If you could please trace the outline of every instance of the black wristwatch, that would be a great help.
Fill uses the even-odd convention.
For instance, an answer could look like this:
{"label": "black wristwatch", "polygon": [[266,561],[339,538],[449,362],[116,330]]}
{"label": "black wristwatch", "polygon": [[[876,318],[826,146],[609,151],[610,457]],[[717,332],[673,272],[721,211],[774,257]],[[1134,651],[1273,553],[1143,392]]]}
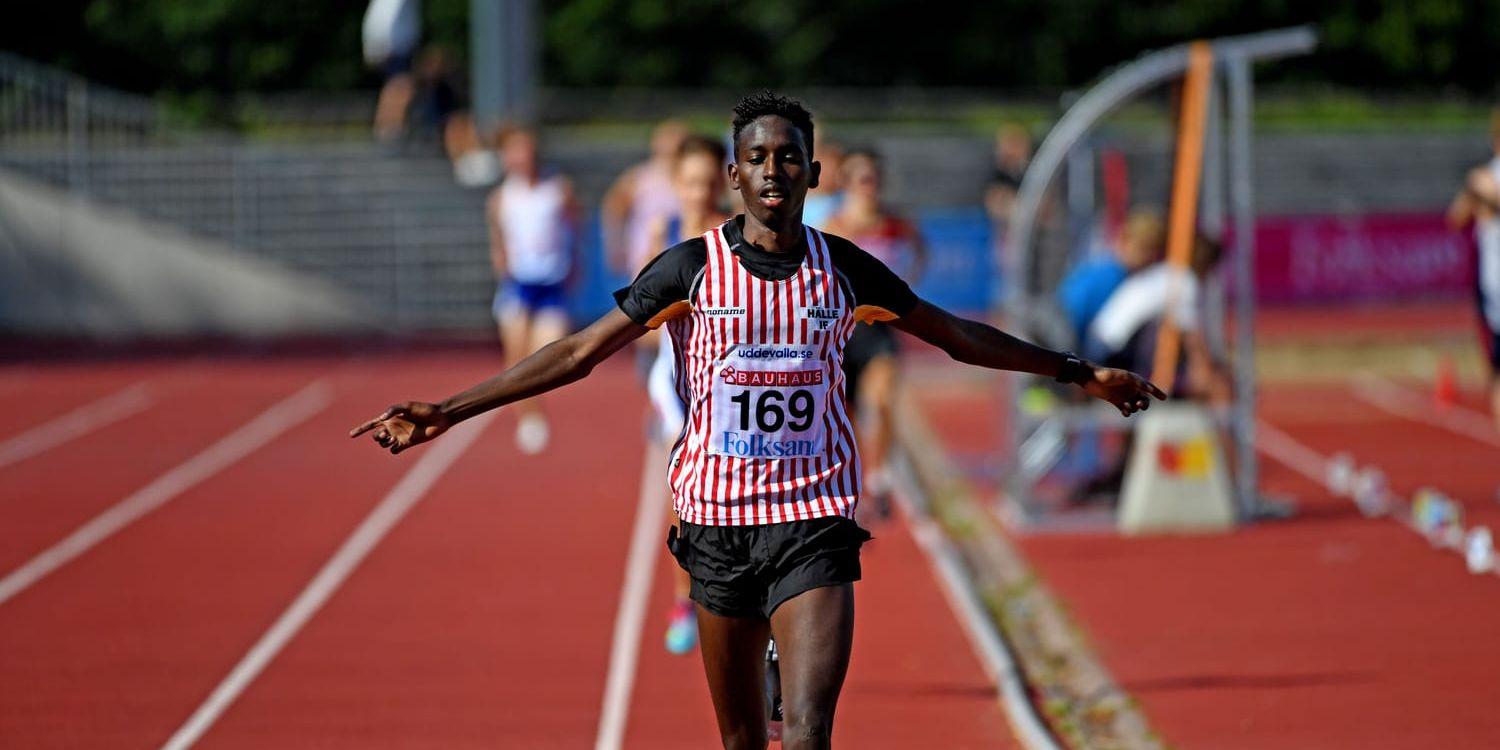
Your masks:
{"label": "black wristwatch", "polygon": [[1055,378],[1057,382],[1082,385],[1088,382],[1093,376],[1092,367],[1076,355],[1070,352],[1063,352],[1064,360]]}

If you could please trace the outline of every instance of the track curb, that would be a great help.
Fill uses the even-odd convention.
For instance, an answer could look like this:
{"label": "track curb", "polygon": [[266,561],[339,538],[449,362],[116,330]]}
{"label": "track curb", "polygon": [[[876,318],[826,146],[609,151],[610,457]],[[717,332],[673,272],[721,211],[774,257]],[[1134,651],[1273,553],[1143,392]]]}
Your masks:
{"label": "track curb", "polygon": [[985,615],[979,629],[991,633],[1001,646],[997,649],[976,645],[997,683],[1008,718],[1026,750],[1162,750],[1165,746],[1152,731],[1138,706],[1118,684],[1005,533],[979,504],[974,492],[944,451],[924,416],[906,397],[898,397],[895,436],[903,462],[904,478],[913,490],[906,505],[916,535],[943,574],[953,596],[970,602]]}

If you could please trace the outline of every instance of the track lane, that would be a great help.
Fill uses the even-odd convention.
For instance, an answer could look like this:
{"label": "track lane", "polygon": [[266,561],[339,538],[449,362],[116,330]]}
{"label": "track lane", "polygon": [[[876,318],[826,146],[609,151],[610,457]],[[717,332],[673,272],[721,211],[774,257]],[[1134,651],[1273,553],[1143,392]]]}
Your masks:
{"label": "track lane", "polygon": [[319,371],[290,367],[269,367],[257,372],[219,372],[189,367],[175,374],[163,372],[151,380],[156,400],[151,408],[129,419],[116,422],[70,441],[64,448],[52,450],[6,468],[6,481],[0,495],[0,573],[8,573],[132,493],[141,488],[310,381]]}
{"label": "track lane", "polygon": [[[893,520],[873,526],[874,539],[862,552],[863,580],[856,584],[856,631],[850,671],[838,708],[834,735],[839,746],[870,747],[1017,748],[999,705],[996,686],[989,680],[934,578],[932,569],[903,521]],[[662,546],[644,637],[640,666],[625,748],[701,748],[713,745],[717,732],[699,655],[672,656],[665,651],[663,641],[671,599],[672,561]]]}
{"label": "track lane", "polygon": [[[392,392],[436,393],[476,378],[483,370],[468,363],[438,374],[398,363],[382,363],[374,374],[346,373],[334,381],[340,400],[285,439],[265,447],[157,510],[0,608],[0,671],[8,698],[0,703],[0,725],[23,747],[156,747],[182,722],[395,479],[402,467],[394,462],[370,462],[370,448],[345,439],[346,430],[388,401]],[[321,364],[280,367],[302,379],[327,369]],[[186,402],[189,411],[208,415],[216,409],[211,402]],[[218,382],[233,381],[236,375],[221,372]],[[308,477],[338,481],[318,485]],[[265,372],[260,381],[278,379]]]}
{"label": "track lane", "polygon": [[[641,400],[627,363],[607,363],[593,377],[548,397],[555,447],[532,459],[518,455],[513,445],[514,420],[504,413],[377,549],[197,745],[202,748],[587,747],[594,738],[623,561],[638,487],[641,443]],[[369,454],[367,464],[400,465],[402,461]]]}
{"label": "track lane", "polygon": [[[1329,496],[1323,487],[1272,460],[1265,460],[1263,488],[1296,497],[1300,515],[1289,521],[1253,524],[1228,535],[1122,538],[1111,535],[1033,535],[1018,539],[1028,558],[1094,643],[1114,675],[1143,706],[1155,729],[1175,748],[1338,747],[1384,748],[1481,747],[1500,745],[1500,720],[1492,710],[1493,675],[1500,671],[1500,643],[1490,636],[1500,621],[1500,601],[1493,576],[1470,576],[1453,553],[1438,551],[1397,523],[1362,517],[1348,500]],[[1430,483],[1465,496],[1486,486],[1483,458],[1459,437],[1433,427],[1423,429],[1358,403],[1342,386],[1278,386],[1264,391],[1261,418],[1324,453],[1349,449],[1362,461],[1385,467],[1398,491]],[[990,394],[931,394],[933,420],[955,453],[994,450],[994,429],[967,415],[996,413],[998,404]]]}

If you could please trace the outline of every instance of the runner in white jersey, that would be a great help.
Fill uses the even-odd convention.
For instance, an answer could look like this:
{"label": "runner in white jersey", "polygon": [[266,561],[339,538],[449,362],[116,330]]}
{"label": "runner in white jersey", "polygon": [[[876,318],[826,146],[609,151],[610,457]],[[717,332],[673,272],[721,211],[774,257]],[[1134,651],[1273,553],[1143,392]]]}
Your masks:
{"label": "runner in white jersey", "polygon": [[1496,424],[1500,429],[1500,109],[1496,109],[1491,118],[1491,137],[1494,156],[1491,161],[1470,171],[1462,188],[1451,205],[1448,214],[1450,224],[1456,229],[1471,231],[1476,253],[1475,274],[1475,290],[1481,328],[1482,343],[1486,352],[1491,376],[1490,394],[1492,411]]}
{"label": "runner in white jersey", "polygon": [[666,325],[680,353],[679,388],[688,404],[687,428],[673,453],[669,474],[682,523],[668,535],[668,546],[690,575],[698,614],[700,648],[724,747],[766,747],[766,709],[761,692],[768,639],[775,633],[785,705],[785,749],[829,748],[834,712],[851,653],[859,548],[869,536],[851,520],[859,498],[859,460],[844,400],[840,362],[844,345],[858,321],[884,320],[946,352],[960,363],[1045,375],[1076,384],[1130,416],[1162,392],[1131,372],[1104,368],[1021,341],[983,323],[961,319],[917,298],[895,274],[850,242],[802,226],[802,203],[820,168],[812,158],[812,117],[800,104],[766,91],[740,100],[733,119],[735,158],[727,173],[747,212],[662,254],[616,295],[618,307],[587,328],[549,345],[505,372],[440,403],[402,402],[350,431],[353,437],[370,431],[376,443],[396,454],[433,439],[460,421],[583,378],[607,357],[653,328]]}
{"label": "runner in white jersey", "polygon": [[[652,245],[659,249],[669,247],[713,229],[729,218],[720,208],[726,185],[724,170],[726,149],[717,139],[694,135],[686,138],[680,146],[672,167],[673,187],[680,209],[680,214],[658,223],[652,235]],[[648,395],[656,417],[655,439],[659,442],[661,454],[668,454],[681,436],[686,424],[686,404],[678,388],[677,353],[670,336],[660,332],[653,332],[658,347],[647,374]],[[667,650],[675,654],[687,654],[696,645],[697,633],[695,609],[690,598],[691,586],[687,572],[679,568],[674,579],[674,601],[669,615],[665,643]]]}
{"label": "runner in white jersey", "polygon": [[[565,176],[543,173],[538,159],[537,136],[525,128],[505,131],[499,143],[507,177],[491,194],[487,204],[492,264],[498,283],[492,307],[507,359],[512,365],[567,332],[567,287],[573,268],[574,240],[574,212],[572,184]],[[538,400],[518,406],[517,445],[526,454],[536,454],[545,448],[550,432]]]}

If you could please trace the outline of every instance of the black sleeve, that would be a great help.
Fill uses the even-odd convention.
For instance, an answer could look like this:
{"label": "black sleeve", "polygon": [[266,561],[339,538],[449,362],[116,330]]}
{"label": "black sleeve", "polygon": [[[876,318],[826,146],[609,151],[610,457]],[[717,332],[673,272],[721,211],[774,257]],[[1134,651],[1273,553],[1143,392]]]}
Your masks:
{"label": "black sleeve", "polygon": [[918,298],[909,285],[880,261],[845,238],[824,234],[835,267],[849,283],[856,305],[861,307],[868,306],[882,309],[899,318],[910,312],[917,304]]}
{"label": "black sleeve", "polygon": [[655,328],[662,322],[658,317],[676,303],[689,301],[690,290],[694,279],[707,262],[707,247],[703,238],[697,237],[667,249],[646,265],[630,285],[613,293],[618,307],[633,321],[640,325]]}

